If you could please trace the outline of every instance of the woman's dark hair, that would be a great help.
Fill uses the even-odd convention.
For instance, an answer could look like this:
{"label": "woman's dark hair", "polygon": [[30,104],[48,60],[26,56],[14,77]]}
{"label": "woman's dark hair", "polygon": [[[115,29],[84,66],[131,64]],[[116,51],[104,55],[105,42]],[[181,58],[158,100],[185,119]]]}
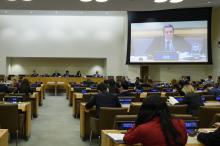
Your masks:
{"label": "woman's dark hair", "polygon": [[135,124],[137,126],[144,123],[151,121],[153,118],[158,117],[160,118],[161,129],[162,129],[166,142],[168,146],[172,146],[172,143],[174,143],[174,145],[182,145],[178,141],[180,135],[173,125],[171,121],[171,116],[169,112],[168,108],[165,102],[162,100],[161,99],[159,95],[151,95],[151,96],[146,98],[143,102],[140,108]]}

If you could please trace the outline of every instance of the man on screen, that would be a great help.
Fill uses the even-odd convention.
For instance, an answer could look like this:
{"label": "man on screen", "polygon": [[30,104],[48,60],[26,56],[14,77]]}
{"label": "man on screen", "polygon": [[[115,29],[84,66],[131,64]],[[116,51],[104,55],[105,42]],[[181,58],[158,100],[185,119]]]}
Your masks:
{"label": "man on screen", "polygon": [[149,57],[153,57],[157,59],[168,60],[178,60],[179,53],[188,52],[190,52],[191,48],[191,46],[185,41],[183,37],[178,36],[174,35],[174,29],[173,25],[169,24],[170,25],[165,25],[163,28],[163,36],[161,37],[155,38],[150,46],[146,52]]}

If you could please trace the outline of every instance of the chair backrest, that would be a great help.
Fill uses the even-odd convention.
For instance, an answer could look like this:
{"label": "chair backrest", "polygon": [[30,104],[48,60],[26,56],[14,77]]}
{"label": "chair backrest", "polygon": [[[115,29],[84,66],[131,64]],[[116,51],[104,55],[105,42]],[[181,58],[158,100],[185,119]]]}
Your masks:
{"label": "chair backrest", "polygon": [[102,130],[107,129],[111,129],[113,128],[114,120],[116,115],[123,115],[127,114],[127,108],[113,108],[105,107],[101,107],[100,109],[99,124],[99,129]]}
{"label": "chair backrest", "polygon": [[129,113],[130,115],[134,115],[138,114],[140,110],[141,104],[139,104],[131,103],[130,106]]}
{"label": "chair backrest", "polygon": [[[122,124],[126,124],[128,126],[135,122],[137,117],[137,115],[116,115],[114,120],[114,124],[113,129],[116,129],[123,130],[122,126],[124,125]],[[126,126],[125,127],[126,129]]]}
{"label": "chair backrest", "polygon": [[220,107],[219,107],[203,106],[201,107],[200,107],[199,111],[199,115],[198,115],[200,122],[200,128],[208,128],[210,125],[212,121],[213,116],[217,113],[220,113]]}
{"label": "chair backrest", "polygon": [[171,114],[187,114],[187,110],[188,106],[186,105],[172,105],[168,106],[168,108]]}
{"label": "chair backrest", "polygon": [[186,120],[198,120],[198,117],[193,116],[189,114],[172,114],[172,116],[178,119],[181,119],[185,121]]}
{"label": "chair backrest", "polygon": [[161,96],[161,92],[147,92],[147,97],[148,97],[152,95],[157,95]]}
{"label": "chair backrest", "polygon": [[172,96],[177,96],[181,95],[177,92],[166,92],[165,96],[167,97]]}
{"label": "chair backrest", "polygon": [[168,97],[160,97],[162,101],[167,102]]}
{"label": "chair backrest", "polygon": [[83,100],[81,101],[85,102],[88,102],[92,96],[92,94],[83,94]]}
{"label": "chair backrest", "polygon": [[213,116],[212,121],[210,125],[211,128],[213,124],[217,122],[220,122],[220,113],[217,113]]}
{"label": "chair backrest", "polygon": [[16,104],[0,104],[0,124],[1,128],[5,129],[9,129],[10,132],[16,132],[14,131],[18,130],[18,105]]}

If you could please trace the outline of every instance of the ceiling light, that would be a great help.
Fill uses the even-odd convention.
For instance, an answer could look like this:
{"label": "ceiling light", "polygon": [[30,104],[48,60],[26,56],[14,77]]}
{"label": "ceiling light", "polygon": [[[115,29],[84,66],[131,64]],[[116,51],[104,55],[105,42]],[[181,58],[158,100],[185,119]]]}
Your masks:
{"label": "ceiling light", "polygon": [[168,2],[173,3],[178,3],[184,1],[182,0],[171,0]]}
{"label": "ceiling light", "polygon": [[98,2],[107,2],[109,0],[95,0]]}
{"label": "ceiling light", "polygon": [[21,0],[24,1],[28,1],[26,2],[31,1],[33,0],[31,0]]}
{"label": "ceiling light", "polygon": [[154,0],[155,3],[162,3],[168,1],[166,0]]}
{"label": "ceiling light", "polygon": [[91,0],[79,0],[82,2],[89,2],[93,0]]}
{"label": "ceiling light", "polygon": [[11,2],[17,1],[15,0],[7,0]]}

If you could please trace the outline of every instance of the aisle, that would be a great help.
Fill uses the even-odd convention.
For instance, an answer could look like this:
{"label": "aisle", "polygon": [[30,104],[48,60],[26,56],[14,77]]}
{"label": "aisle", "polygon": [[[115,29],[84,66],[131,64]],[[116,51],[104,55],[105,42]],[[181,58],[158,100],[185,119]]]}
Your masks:
{"label": "aisle", "polygon": [[[22,146],[89,146],[89,142],[88,141],[84,142],[80,139],[79,127],[80,123],[79,124],[79,119],[74,119],[72,116],[72,108],[68,106],[67,99],[63,96],[48,96],[44,101],[44,102],[43,106],[39,108],[39,114],[38,118],[34,118],[32,121],[32,133],[31,137],[28,141],[20,140],[19,141],[19,145]],[[9,146],[13,146],[16,144],[12,143],[14,144],[9,144]]]}

